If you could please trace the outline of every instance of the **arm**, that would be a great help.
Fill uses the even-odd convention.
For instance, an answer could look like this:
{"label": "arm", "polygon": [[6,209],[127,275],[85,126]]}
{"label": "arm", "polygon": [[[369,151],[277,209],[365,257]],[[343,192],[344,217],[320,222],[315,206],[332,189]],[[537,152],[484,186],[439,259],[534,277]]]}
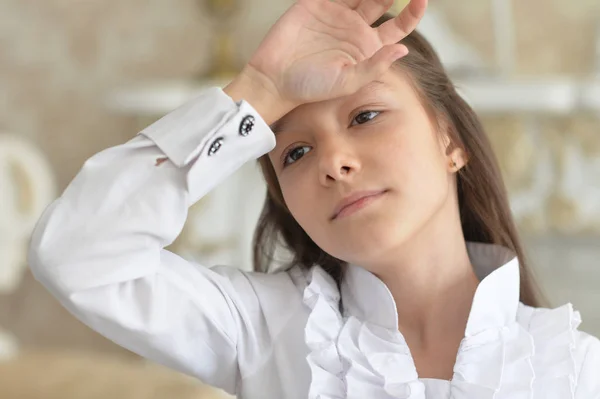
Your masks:
{"label": "arm", "polygon": [[[260,156],[274,147],[274,136],[259,113],[245,100],[238,104],[220,88],[211,88],[147,128],[127,143],[100,152],[88,160],[61,196],[46,209],[33,232],[28,255],[30,267],[36,278],[74,315],[95,330],[128,349],[153,360],[192,375],[233,393],[240,373],[237,358],[240,331],[251,332],[251,324],[257,299],[250,285],[237,278],[235,287],[225,273],[192,264],[165,249],[181,232],[190,206],[244,163]],[[254,127],[244,135],[240,134],[240,126],[254,116]],[[239,85],[236,93],[244,98],[244,85]],[[264,109],[266,103],[255,102],[257,108]]]}

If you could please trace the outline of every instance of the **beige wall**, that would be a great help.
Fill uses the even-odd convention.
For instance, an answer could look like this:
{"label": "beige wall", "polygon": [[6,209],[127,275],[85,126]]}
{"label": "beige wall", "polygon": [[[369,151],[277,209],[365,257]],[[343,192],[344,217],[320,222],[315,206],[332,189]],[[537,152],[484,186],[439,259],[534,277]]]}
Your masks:
{"label": "beige wall", "polygon": [[[110,2],[99,0],[74,1],[60,0],[0,0],[0,131],[15,132],[31,139],[44,150],[57,174],[59,189],[63,189],[74,176],[85,159],[104,148],[121,143],[134,135],[145,122],[133,117],[118,115],[107,110],[102,104],[108,91],[125,82],[191,77],[207,66],[206,54],[211,33],[210,25],[195,0],[125,0]],[[518,75],[584,75],[593,71],[594,28],[600,19],[600,2],[596,0],[559,1],[555,0],[514,1],[518,36]],[[87,348],[122,352],[71,317],[28,275],[16,293],[0,298],[0,324],[12,330],[26,346],[50,346]],[[536,146],[523,139],[524,116],[484,118],[497,149],[511,189],[526,187],[531,178],[530,169],[536,162]],[[563,149],[568,142],[585,149],[585,156],[600,157],[600,131],[597,118],[589,114],[570,117],[541,119],[543,141],[551,147],[557,164],[561,162]],[[444,10],[456,30],[491,61],[493,55],[488,2],[482,0],[467,2],[431,0]],[[570,215],[575,211],[568,199],[556,196],[543,201],[539,209],[522,222],[522,229],[537,236],[567,234],[590,241],[600,230],[600,225],[572,226]],[[236,28],[241,60],[246,60],[274,21],[290,5],[290,1],[248,0],[242,2],[244,15]],[[590,271],[591,254],[588,259],[577,258],[578,265],[544,264],[549,287],[560,287],[552,277],[555,270],[577,266],[582,279]],[[565,287],[559,299],[570,299],[575,287]],[[587,297],[578,299],[585,308],[598,313],[598,308],[589,306]],[[542,248],[538,259],[551,259]]]}

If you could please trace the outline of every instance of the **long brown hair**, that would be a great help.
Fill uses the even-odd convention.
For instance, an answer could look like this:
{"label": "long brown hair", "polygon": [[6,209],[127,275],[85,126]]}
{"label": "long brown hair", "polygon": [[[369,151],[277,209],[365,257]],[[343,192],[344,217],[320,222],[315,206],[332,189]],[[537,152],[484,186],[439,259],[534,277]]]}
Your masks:
{"label": "long brown hair", "polygon": [[[520,291],[520,301],[531,306],[540,306],[544,301],[530,269],[511,213],[506,190],[496,158],[480,120],[472,109],[457,92],[433,48],[422,35],[415,31],[400,42],[409,48],[409,54],[396,62],[393,67],[407,71],[415,88],[427,110],[439,120],[444,120],[453,146],[461,148],[465,152],[468,162],[457,174],[457,190],[463,234],[466,241],[470,241],[502,245],[514,251],[519,259],[521,280]],[[317,264],[324,268],[339,284],[343,276],[345,262],[329,255],[318,247],[295,220],[287,208],[274,169],[266,154],[258,160],[269,189],[254,237],[254,266],[256,270],[268,271],[278,245],[282,244],[293,256],[288,266],[299,265],[304,268],[310,268]],[[395,17],[387,12],[371,26],[376,27]]]}

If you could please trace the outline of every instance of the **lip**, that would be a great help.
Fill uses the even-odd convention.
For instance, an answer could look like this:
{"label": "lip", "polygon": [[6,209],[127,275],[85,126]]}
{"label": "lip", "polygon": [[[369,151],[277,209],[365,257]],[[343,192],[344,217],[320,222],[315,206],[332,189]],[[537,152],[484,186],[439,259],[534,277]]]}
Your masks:
{"label": "lip", "polygon": [[373,190],[371,191],[364,191],[356,192],[344,198],[336,207],[331,218],[333,220],[343,217],[355,212],[371,203],[374,200],[378,198],[382,195],[388,191],[386,190]]}

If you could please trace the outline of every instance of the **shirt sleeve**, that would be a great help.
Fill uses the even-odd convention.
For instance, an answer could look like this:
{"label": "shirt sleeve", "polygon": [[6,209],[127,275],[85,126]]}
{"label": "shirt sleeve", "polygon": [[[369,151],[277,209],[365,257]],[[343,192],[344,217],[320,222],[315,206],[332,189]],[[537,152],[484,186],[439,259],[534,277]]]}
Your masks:
{"label": "shirt sleeve", "polygon": [[580,339],[580,343],[585,350],[581,364],[581,368],[579,373],[575,399],[600,399],[600,342],[597,338],[581,332]]}
{"label": "shirt sleeve", "polygon": [[251,335],[250,316],[258,299],[247,279],[237,278],[235,284],[221,268],[206,268],[190,262],[164,249],[176,239],[184,225],[189,207],[244,163],[271,151],[275,144],[274,134],[256,111],[244,100],[236,103],[218,87],[203,90],[198,97],[162,118],[125,143],[102,151],[88,159],[60,197],[46,208],[33,232],[28,253],[28,262],[35,277],[74,315],[93,329],[120,345],[143,356],[196,377],[234,394],[239,380],[238,347],[240,331]]}

